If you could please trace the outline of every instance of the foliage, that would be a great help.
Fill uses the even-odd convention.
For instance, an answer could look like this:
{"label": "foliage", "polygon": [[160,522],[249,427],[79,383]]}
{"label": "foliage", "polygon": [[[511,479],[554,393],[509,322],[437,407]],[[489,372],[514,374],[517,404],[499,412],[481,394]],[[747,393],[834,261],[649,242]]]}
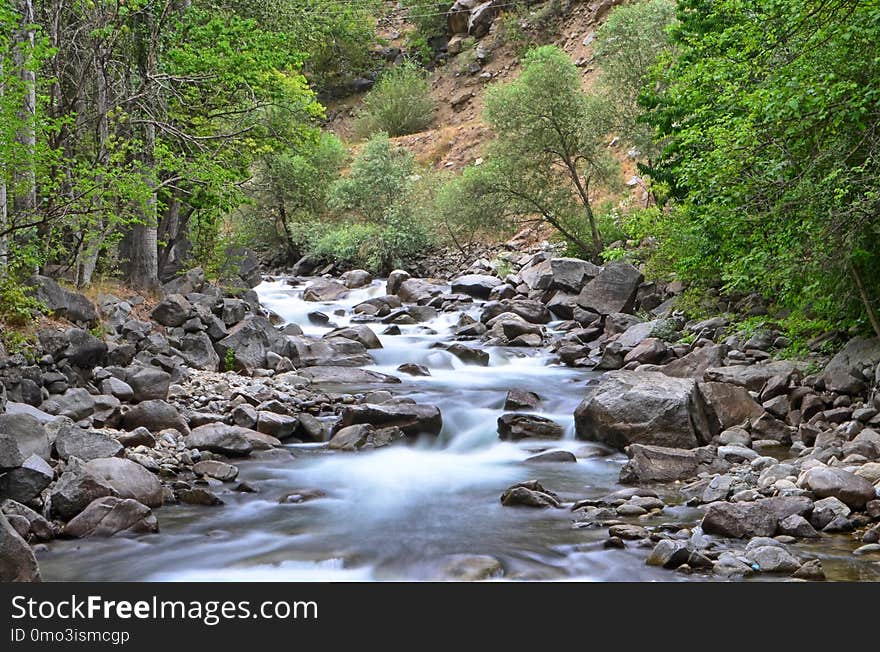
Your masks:
{"label": "foliage", "polygon": [[[675,237],[664,242],[673,248],[676,270],[695,283],[719,278],[727,289],[747,291],[757,290],[807,314],[864,324],[880,291],[880,157],[880,101],[880,61],[875,54],[880,31],[880,4],[832,0],[809,2],[766,0],[744,3],[733,0],[680,0],[672,47],[643,99],[651,109],[649,120],[665,143],[661,159],[651,174],[667,186],[676,217]],[[863,280],[863,293],[855,280]]]}
{"label": "foliage", "polygon": [[229,347],[226,351],[223,362],[223,370],[226,372],[235,371],[235,352],[233,348]]}
{"label": "foliage", "polygon": [[400,4],[407,10],[407,20],[415,26],[418,34],[427,39],[445,34],[447,30],[447,22],[446,13],[450,8],[451,2],[447,0],[401,0]]}
{"label": "foliage", "polygon": [[468,222],[481,218],[491,223],[547,222],[583,254],[598,256],[602,243],[590,196],[595,186],[613,179],[615,165],[608,155],[604,142],[609,123],[607,104],[600,97],[582,92],[580,74],[566,53],[554,46],[542,46],[531,51],[524,57],[522,74],[515,81],[491,87],[486,96],[486,118],[499,137],[490,144],[486,163],[467,170],[450,191],[457,194]]}
{"label": "foliage", "polygon": [[363,106],[355,125],[356,132],[365,137],[384,132],[393,137],[414,133],[424,130],[432,122],[436,104],[430,94],[430,84],[425,71],[412,61],[406,61],[392,67],[383,74],[374,87],[363,100]]}

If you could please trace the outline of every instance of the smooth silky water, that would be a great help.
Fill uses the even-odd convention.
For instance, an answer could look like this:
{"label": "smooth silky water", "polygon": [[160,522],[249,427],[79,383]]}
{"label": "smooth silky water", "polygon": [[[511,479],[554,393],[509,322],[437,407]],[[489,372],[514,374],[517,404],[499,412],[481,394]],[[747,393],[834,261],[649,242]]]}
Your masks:
{"label": "smooth silky water", "polygon": [[[371,351],[377,363],[369,368],[401,377],[402,385],[332,386],[327,391],[354,392],[382,389],[440,407],[445,425],[440,437],[357,453],[330,453],[315,445],[290,445],[297,458],[284,461],[241,461],[239,479],[259,487],[259,494],[222,493],[225,507],[173,505],[157,510],[161,533],[135,538],[90,539],[53,542],[39,559],[45,580],[137,581],[141,580],[338,581],[435,579],[453,555],[491,555],[503,562],[506,579],[547,580],[699,580],[644,565],[646,549],[604,550],[605,528],[573,528],[571,511],[502,507],[498,498],[504,489],[515,482],[536,478],[566,501],[598,497],[620,488],[615,479],[626,458],[618,453],[579,459],[577,463],[528,463],[524,460],[540,450],[565,448],[578,454],[588,444],[574,440],[573,413],[594,373],[551,364],[545,351],[491,347],[489,367],[465,365],[449,353],[430,346],[449,338],[460,313],[442,313],[430,323],[402,327],[400,336],[381,335],[384,324],[371,324],[385,348]],[[350,324],[352,307],[368,298],[386,293],[381,280],[327,305],[301,301],[303,285],[292,286],[281,280],[264,282],[256,289],[264,306],[316,337],[332,327],[311,325],[306,314],[318,310],[328,315],[335,327]],[[543,399],[539,413],[565,426],[567,437],[559,442],[501,442],[495,429],[508,389],[536,391]],[[319,489],[327,496],[299,504],[279,504],[280,496],[298,489]],[[674,506],[655,522],[696,522],[698,511]],[[395,371],[405,361],[428,366],[430,377],[411,377]]]}

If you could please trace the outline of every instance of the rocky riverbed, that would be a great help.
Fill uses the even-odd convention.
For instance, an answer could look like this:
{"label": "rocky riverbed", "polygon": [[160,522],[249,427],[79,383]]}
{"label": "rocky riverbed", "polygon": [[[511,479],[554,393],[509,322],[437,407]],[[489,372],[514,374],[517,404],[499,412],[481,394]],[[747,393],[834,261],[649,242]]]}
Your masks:
{"label": "rocky riverbed", "polygon": [[56,325],[40,330],[34,349],[0,356],[0,575],[6,580],[63,579],[557,579],[880,578],[880,418],[875,401],[880,342],[854,337],[832,358],[818,352],[805,361],[778,359],[786,338],[770,329],[738,334],[724,316],[688,323],[675,312],[680,286],[646,283],[638,269],[620,261],[600,267],[546,250],[525,254],[507,251],[498,263],[482,260],[450,280],[414,278],[402,270],[378,281],[358,269],[333,277],[249,277],[224,289],[209,284],[198,269],[164,286],[161,299],[103,296],[96,305],[42,277],[33,278],[34,290],[54,313]]}

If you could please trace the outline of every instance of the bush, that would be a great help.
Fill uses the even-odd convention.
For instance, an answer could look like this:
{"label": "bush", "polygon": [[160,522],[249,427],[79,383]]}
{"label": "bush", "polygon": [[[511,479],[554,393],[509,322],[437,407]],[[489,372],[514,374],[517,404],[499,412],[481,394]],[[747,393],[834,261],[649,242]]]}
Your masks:
{"label": "bush", "polygon": [[431,124],[436,104],[430,94],[430,86],[426,73],[413,62],[404,62],[389,69],[380,79],[363,101],[364,106],[355,124],[355,129],[361,136],[366,137],[383,131],[391,136],[399,136],[418,132],[423,130]]}

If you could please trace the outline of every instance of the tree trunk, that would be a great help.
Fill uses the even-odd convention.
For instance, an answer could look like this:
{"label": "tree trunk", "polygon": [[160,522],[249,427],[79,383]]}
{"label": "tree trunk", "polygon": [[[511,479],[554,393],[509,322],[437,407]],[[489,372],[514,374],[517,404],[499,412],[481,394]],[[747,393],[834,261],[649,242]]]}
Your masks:
{"label": "tree trunk", "polygon": [[36,74],[33,60],[35,40],[35,33],[33,27],[35,21],[33,0],[17,0],[17,10],[21,17],[21,24],[14,37],[13,59],[18,73],[23,81],[24,94],[20,112],[22,125],[17,139],[25,153],[26,165],[16,176],[15,210],[17,214],[33,214],[37,204],[35,159],[36,139]]}
{"label": "tree trunk", "polygon": [[129,267],[128,280],[133,287],[144,290],[152,290],[158,287],[158,220],[155,172],[155,126],[153,122],[157,102],[155,100],[156,56],[153,8],[149,3],[135,18],[135,46],[137,58],[137,69],[140,85],[140,97],[135,114],[138,121],[141,140],[141,150],[139,161],[143,182],[151,191],[147,200],[138,206],[139,222],[133,226],[130,236]]}
{"label": "tree trunk", "polygon": [[593,255],[598,259],[604,247],[596,222],[589,196],[589,191],[588,184],[584,184],[578,171],[575,162],[569,159],[564,159],[565,166],[568,170],[582,203],[590,227],[594,250]]}

